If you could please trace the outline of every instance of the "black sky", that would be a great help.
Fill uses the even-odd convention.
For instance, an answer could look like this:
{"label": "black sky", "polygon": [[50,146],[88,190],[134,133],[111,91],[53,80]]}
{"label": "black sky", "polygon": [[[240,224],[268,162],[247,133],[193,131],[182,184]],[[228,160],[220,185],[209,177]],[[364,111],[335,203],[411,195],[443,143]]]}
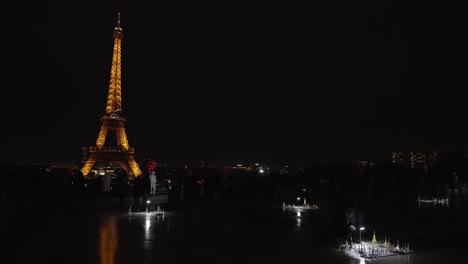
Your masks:
{"label": "black sky", "polygon": [[95,144],[105,106],[109,79],[113,44],[112,31],[120,10],[124,33],[122,58],[123,114],[127,119],[126,127],[130,145],[136,148],[136,158],[143,161],[148,155],[167,163],[181,163],[200,160],[212,162],[223,161],[296,162],[374,159],[390,158],[390,151],[451,150],[459,148],[467,149],[466,35],[464,27],[463,3],[446,2],[414,4],[386,1],[346,2],[314,1],[310,2],[232,1],[201,1],[79,1],[72,5],[66,1],[20,1],[8,7],[5,38],[4,60],[7,70],[3,84],[3,149],[0,159],[14,161],[79,160],[81,147]]}

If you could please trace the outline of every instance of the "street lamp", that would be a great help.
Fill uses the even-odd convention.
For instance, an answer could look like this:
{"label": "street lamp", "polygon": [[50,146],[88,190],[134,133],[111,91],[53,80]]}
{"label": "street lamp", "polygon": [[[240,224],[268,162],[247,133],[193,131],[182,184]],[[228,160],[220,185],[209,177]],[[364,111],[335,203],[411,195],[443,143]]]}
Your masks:
{"label": "street lamp", "polygon": [[147,205],[146,212],[148,212],[150,201],[151,200],[147,200]]}
{"label": "street lamp", "polygon": [[299,207],[299,203],[300,197],[297,197],[297,204]]}
{"label": "street lamp", "polygon": [[366,227],[360,227],[359,230],[359,241],[362,242],[361,237],[361,231],[366,229],[364,228]]}

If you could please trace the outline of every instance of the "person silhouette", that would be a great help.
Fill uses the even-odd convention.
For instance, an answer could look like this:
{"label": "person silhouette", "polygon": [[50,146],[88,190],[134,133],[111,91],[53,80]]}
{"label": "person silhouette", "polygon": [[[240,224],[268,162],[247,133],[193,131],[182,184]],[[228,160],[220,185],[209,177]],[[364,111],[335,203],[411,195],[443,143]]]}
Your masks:
{"label": "person silhouette", "polygon": [[117,190],[118,191],[119,203],[120,207],[124,207],[126,202],[126,198],[128,190],[128,182],[127,177],[123,176],[119,176],[121,177],[118,177]]}
{"label": "person silhouette", "polygon": [[109,193],[111,189],[111,183],[112,179],[110,173],[108,173],[106,172],[103,177],[103,189],[102,189],[104,193]]}
{"label": "person silhouette", "polygon": [[140,205],[140,199],[143,195],[144,193],[144,189],[142,177],[141,175],[136,177],[135,176],[133,189],[134,203],[135,207],[139,207]]}
{"label": "person silhouette", "polygon": [[150,174],[149,179],[150,177],[150,194],[152,195],[156,194],[156,184],[157,180],[156,175],[154,169]]}

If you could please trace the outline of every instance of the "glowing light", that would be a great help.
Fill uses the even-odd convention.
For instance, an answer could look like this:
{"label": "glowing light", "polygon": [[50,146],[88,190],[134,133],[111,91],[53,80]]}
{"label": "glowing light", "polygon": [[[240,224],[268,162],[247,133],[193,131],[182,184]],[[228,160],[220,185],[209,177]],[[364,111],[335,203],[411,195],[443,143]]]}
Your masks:
{"label": "glowing light", "polygon": [[297,212],[297,216],[300,217],[301,216],[301,212]]}
{"label": "glowing light", "polygon": [[148,216],[145,220],[145,230],[146,234],[148,234],[151,224],[151,220]]}
{"label": "glowing light", "polygon": [[[90,155],[81,170],[83,176],[87,177],[97,160],[110,160],[118,162],[125,170],[131,178],[136,177],[142,174],[140,169],[133,156],[134,150],[129,145],[124,125],[125,119],[118,115],[122,110],[121,74],[121,43],[123,36],[123,31],[121,27],[117,26],[114,31],[114,41],[110,80],[105,111],[106,115],[101,118],[101,126],[98,137],[96,141],[96,146],[92,146],[88,149]],[[106,140],[109,131],[116,131],[118,149],[104,147]],[[115,153],[109,154],[109,152],[119,152],[126,155],[116,157]]]}
{"label": "glowing light", "polygon": [[107,218],[102,220],[99,227],[99,234],[98,238],[99,248],[99,259],[101,264],[116,264],[116,255],[118,246],[119,238],[118,230],[117,225],[117,220],[115,215],[111,215],[111,216]]}

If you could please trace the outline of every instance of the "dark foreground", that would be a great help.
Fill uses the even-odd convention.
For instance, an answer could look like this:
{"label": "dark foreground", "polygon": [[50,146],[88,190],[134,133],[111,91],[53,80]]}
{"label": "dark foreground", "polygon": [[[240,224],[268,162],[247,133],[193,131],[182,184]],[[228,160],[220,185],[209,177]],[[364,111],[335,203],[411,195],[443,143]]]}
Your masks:
{"label": "dark foreground", "polygon": [[[126,263],[413,263],[460,263],[460,256],[467,247],[468,232],[465,226],[468,221],[466,206],[463,201],[448,207],[422,206],[408,212],[395,209],[366,215],[365,220],[368,229],[374,229],[379,241],[386,235],[405,241],[409,241],[414,254],[366,260],[352,257],[339,250],[334,242],[330,223],[335,212],[327,209],[311,210],[300,215],[282,210],[281,206],[268,206],[257,203],[231,203],[227,201],[211,204],[194,201],[169,208],[166,204],[159,204],[167,212],[163,217],[142,212],[128,215],[128,204],[120,208],[117,198],[111,197],[100,197],[96,200],[82,197],[71,204],[45,205],[31,201],[15,201],[7,216],[2,218],[1,251],[2,263],[99,263],[103,264]],[[363,240],[371,240],[372,231],[362,233]],[[154,212],[156,200],[149,209]]]}

